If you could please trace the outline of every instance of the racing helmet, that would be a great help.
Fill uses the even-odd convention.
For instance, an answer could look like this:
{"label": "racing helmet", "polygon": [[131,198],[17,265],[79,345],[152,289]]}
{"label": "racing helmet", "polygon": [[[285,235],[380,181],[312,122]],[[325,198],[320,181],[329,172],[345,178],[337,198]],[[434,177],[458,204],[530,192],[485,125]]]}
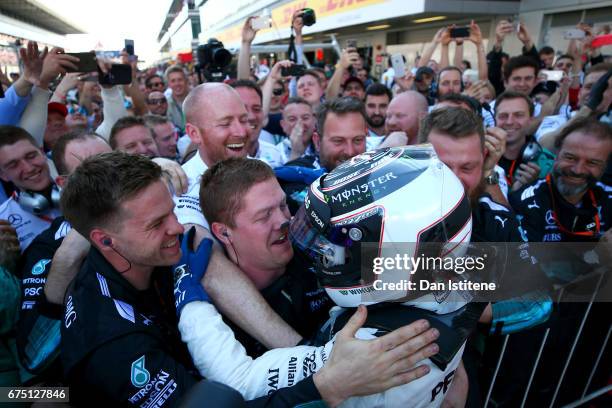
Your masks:
{"label": "racing helmet", "polygon": [[[294,244],[312,259],[320,283],[334,302],[340,307],[353,307],[389,301],[403,301],[431,296],[418,291],[400,290],[379,290],[381,282],[407,282],[415,279],[415,268],[393,268],[382,273],[374,273],[375,258],[385,259],[401,257],[436,256],[442,259],[464,255],[470,240],[472,226],[471,209],[463,185],[448,167],[441,162],[430,144],[390,148],[364,153],[352,158],[312,183],[304,202],[291,222],[290,236]],[[435,311],[435,307],[423,307]]]}

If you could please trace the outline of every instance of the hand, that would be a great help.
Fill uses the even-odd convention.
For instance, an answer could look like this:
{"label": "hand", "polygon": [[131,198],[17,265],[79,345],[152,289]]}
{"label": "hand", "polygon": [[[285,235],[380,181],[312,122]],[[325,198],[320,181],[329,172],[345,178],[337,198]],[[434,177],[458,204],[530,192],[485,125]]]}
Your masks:
{"label": "hand", "polygon": [[467,375],[462,361],[461,361],[454,373],[451,385],[442,402],[441,408],[462,408],[466,406],[467,397],[468,395],[469,383]]}
{"label": "hand", "polygon": [[485,148],[488,153],[485,159],[483,170],[483,177],[489,176],[505,152],[507,137],[506,131],[500,128],[494,127],[486,128],[485,141]]}
{"label": "hand", "polygon": [[415,78],[415,77],[412,73],[408,71],[403,77],[395,77],[395,83],[399,86],[402,91],[407,91],[412,89],[414,84]]}
{"label": "hand", "polygon": [[470,35],[468,39],[476,45],[478,46],[478,45],[482,44],[482,34],[480,29],[478,25],[472,19],[470,26]]}
{"label": "hand", "polygon": [[283,79],[282,72],[282,67],[287,68],[291,67],[294,63],[292,61],[286,60],[281,60],[283,61],[278,61],[271,69],[269,75],[270,80],[274,81],[281,80]]}
{"label": "hand", "polygon": [[443,45],[447,45],[449,44],[451,40],[449,27],[444,27],[440,29],[439,29],[434,36],[433,41],[435,43],[442,43]]}
{"label": "hand", "polygon": [[392,147],[407,146],[409,143],[409,139],[406,133],[401,131],[395,131],[388,134],[384,140],[378,148],[388,147]]}
{"label": "hand", "polygon": [[355,338],[356,331],[366,322],[367,310],[362,304],[345,326],[337,335],[331,355],[325,366],[313,376],[315,384],[324,400],[331,406],[336,406],[349,397],[353,396],[374,394],[415,380],[429,373],[429,367],[415,365],[438,352],[438,346],[432,342],[440,335],[436,329],[429,329],[429,323],[424,320],[417,321],[374,340],[361,340]]}
{"label": "hand", "polygon": [[487,90],[487,81],[481,80],[475,82],[468,88],[463,92],[464,95],[469,96],[481,102]]}
{"label": "hand", "polygon": [[205,273],[210,259],[212,247],[212,240],[208,238],[201,240],[195,252],[192,249],[196,229],[193,226],[182,238],[181,247],[182,255],[180,261],[173,267],[174,275],[174,290],[176,311],[178,316],[185,305],[193,301],[209,301],[209,297],[200,282]]}
{"label": "hand", "polygon": [[549,98],[542,106],[541,111],[539,116],[542,117],[553,115],[557,115],[561,107],[566,100],[569,90],[569,82],[567,78],[564,85],[563,81],[558,88]]}
{"label": "hand", "polygon": [[296,10],[293,15],[292,20],[292,26],[294,30],[295,34],[296,37],[302,35],[302,31],[304,26],[302,15],[303,11],[301,10]]}
{"label": "hand", "polygon": [[612,258],[612,228],[606,231],[600,238],[599,241],[595,247],[594,250],[597,254],[599,258],[599,265],[609,265]]}
{"label": "hand", "polygon": [[242,43],[250,45],[253,41],[255,37],[258,30],[253,29],[251,23],[252,25],[252,20],[258,16],[251,16],[249,17],[248,17],[243,26],[242,31]]}
{"label": "hand", "polygon": [[301,157],[305,150],[306,146],[303,141],[304,127],[301,118],[299,118],[296,124],[293,128],[290,134],[291,150],[291,160]]}
{"label": "hand", "polygon": [[612,75],[612,68],[606,74],[599,78],[597,82],[592,86],[586,105],[593,111],[598,113],[606,111],[609,105],[609,97],[608,100],[608,105],[602,104],[602,101],[604,101],[604,94],[608,93],[610,92],[606,92],[610,87],[609,81]]}
{"label": "hand", "polygon": [[14,271],[14,269],[20,256],[20,245],[16,231],[7,220],[0,220],[0,266],[4,267],[10,271]]}
{"label": "hand", "polygon": [[339,62],[340,66],[343,70],[348,70],[351,65],[357,63],[359,59],[359,55],[356,49],[352,48],[347,48],[349,49],[344,49],[342,50],[342,54]]}
{"label": "hand", "polygon": [[79,60],[78,58],[64,53],[63,49],[59,48],[53,48],[47,55],[43,63],[42,72],[40,76],[40,82],[39,87],[46,89],[51,81],[55,80],[60,75],[66,73],[67,69],[77,70]]}
{"label": "hand", "polygon": [[512,187],[512,191],[515,191],[526,185],[530,184],[539,178],[539,174],[541,170],[539,166],[532,162],[520,164],[519,168],[513,176],[514,181]]}
{"label": "hand", "polygon": [[[102,58],[98,58],[96,59],[98,67],[102,74],[104,74],[104,75],[109,73],[112,67],[112,62],[108,59]],[[106,89],[114,88],[113,87],[113,85],[99,85],[102,87]]]}
{"label": "hand", "polygon": [[65,97],[66,93],[70,90],[77,87],[79,80],[79,73],[67,73],[62,79],[58,85],[55,92],[60,94]]}
{"label": "hand", "polygon": [[505,20],[502,20],[497,24],[495,34],[496,32],[496,43],[500,46],[501,46],[506,35],[511,34],[514,30],[513,25],[509,22]]}
{"label": "hand", "polygon": [[130,65],[132,69],[131,71],[132,73],[132,84],[137,84],[138,68],[137,66],[138,60],[137,56],[133,56],[132,60],[130,60],[130,55],[124,50],[123,49],[120,55],[121,57],[121,63],[124,64]]}
{"label": "hand", "polygon": [[518,30],[517,36],[519,39],[524,45],[527,50],[531,49],[533,45],[533,43],[530,34],[527,29],[525,23],[524,25],[521,21],[519,28],[519,32]]}
{"label": "hand", "polygon": [[29,41],[26,48],[19,49],[20,58],[23,64],[23,72],[22,76],[25,80],[34,85],[38,85],[43,66],[43,62],[48,52],[46,46],[42,53],[39,52],[38,43],[31,41]]}
{"label": "hand", "polygon": [[175,195],[179,196],[186,193],[188,189],[188,179],[186,174],[179,164],[169,159],[157,157],[151,160],[161,167],[165,177],[164,178],[169,188],[173,190]]}

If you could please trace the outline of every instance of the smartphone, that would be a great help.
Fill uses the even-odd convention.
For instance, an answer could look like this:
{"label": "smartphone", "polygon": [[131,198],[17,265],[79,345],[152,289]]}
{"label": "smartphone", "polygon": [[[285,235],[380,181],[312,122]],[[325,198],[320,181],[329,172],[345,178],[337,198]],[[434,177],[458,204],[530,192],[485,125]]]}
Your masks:
{"label": "smartphone", "polygon": [[584,31],[580,29],[571,29],[564,32],[564,39],[581,39],[585,38],[586,35]]}
{"label": "smartphone", "polygon": [[391,63],[394,70],[394,77],[400,78],[406,75],[406,69],[405,64],[402,53],[396,53],[398,54],[393,54],[391,57]]}
{"label": "smartphone", "polygon": [[306,69],[305,65],[297,64],[295,64],[289,67],[282,67],[281,70],[281,74],[283,77],[294,76],[299,77],[297,76],[302,76],[306,70]]}
{"label": "smartphone", "polygon": [[355,39],[349,39],[348,41],[347,39],[346,46],[348,48],[353,48],[357,49],[357,40]]}
{"label": "smartphone", "polygon": [[134,42],[133,40],[125,39],[125,49],[128,55],[133,56],[134,54]]}
{"label": "smartphone", "polygon": [[270,16],[260,16],[253,18],[251,21],[251,27],[255,30],[259,30],[272,27],[271,26],[271,20]]}
{"label": "smartphone", "polygon": [[99,83],[102,85],[127,85],[131,83],[132,79],[132,70],[130,64],[112,64],[110,71],[106,75],[99,71]]}
{"label": "smartphone", "polygon": [[95,72],[98,68],[95,53],[91,52],[82,52],[80,53],[65,53],[67,54],[79,58],[79,62],[76,70],[71,69],[67,69],[67,72]]}
{"label": "smartphone", "polygon": [[562,80],[564,73],[564,71],[560,70],[542,70],[539,72],[543,73],[548,81],[553,81],[558,82]]}
{"label": "smartphone", "polygon": [[457,28],[451,28],[450,30],[450,34],[451,38],[465,38],[470,36],[470,28],[468,27],[459,27]]}

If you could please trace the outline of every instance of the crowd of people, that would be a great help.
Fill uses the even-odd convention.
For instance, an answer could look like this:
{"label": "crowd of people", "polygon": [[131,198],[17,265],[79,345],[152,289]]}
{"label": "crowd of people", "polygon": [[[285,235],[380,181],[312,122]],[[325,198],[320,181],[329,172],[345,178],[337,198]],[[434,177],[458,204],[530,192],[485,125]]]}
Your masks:
{"label": "crowd of people", "polygon": [[[528,290],[489,302],[477,301],[461,292],[421,293],[422,297],[368,297],[373,284],[360,262],[366,244],[442,243],[451,257],[460,243],[516,243],[506,262],[506,277],[541,276],[551,291],[610,265],[612,208],[611,152],[612,60],[591,45],[595,28],[579,23],[585,39],[568,41],[567,49],[537,48],[525,25],[500,20],[488,54],[478,25],[472,21],[468,38],[451,38],[451,27],[442,27],[406,72],[394,72],[391,64],[380,79],[370,76],[369,61],[354,47],[343,49],[333,68],[310,66],[303,53],[302,16],[298,10],[293,17],[294,60],[279,60],[260,78],[251,67],[251,46],[258,32],[247,18],[233,78],[200,84],[193,68],[179,64],[142,70],[124,51],[121,62],[133,66],[130,85],[100,85],[95,75],[76,72],[78,59],[59,48],[41,50],[31,41],[19,51],[22,72],[16,79],[1,78],[5,96],[0,101],[0,185],[1,386],[67,386],[73,406],[358,406],[369,407],[482,406],[493,371],[497,377],[493,398],[499,407],[520,405],[543,333],[553,339],[539,350],[543,357],[531,389],[534,404],[577,400],[588,378],[592,386],[610,383],[612,354],[604,342],[612,322],[602,303],[589,308],[589,321],[581,322],[587,305],[552,302],[552,291],[536,296]],[[587,243],[590,249],[579,255],[550,250],[560,259],[543,259],[535,243]],[[554,391],[570,348],[575,354],[571,384]],[[516,35],[524,45],[521,55],[510,56],[502,50],[505,38]],[[496,367],[502,335],[513,333],[504,365]],[[309,66],[298,78],[282,74],[296,63]],[[477,62],[464,60],[463,47],[476,46]],[[553,68],[564,73],[557,82],[540,73]],[[578,327],[584,328],[580,343],[571,345]],[[452,63],[448,53],[451,41],[456,44]],[[99,59],[100,71],[108,70],[108,62]],[[431,59],[440,46],[440,61]]]}

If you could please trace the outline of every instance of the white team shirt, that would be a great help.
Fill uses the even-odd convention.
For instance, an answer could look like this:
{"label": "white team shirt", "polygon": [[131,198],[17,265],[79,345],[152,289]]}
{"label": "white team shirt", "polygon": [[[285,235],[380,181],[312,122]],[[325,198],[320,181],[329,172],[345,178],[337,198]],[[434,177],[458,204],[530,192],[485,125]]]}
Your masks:
{"label": "white team shirt", "polygon": [[199,153],[199,151],[186,163],[182,167],[188,178],[189,186],[187,192],[179,197],[174,196],[175,206],[174,212],[180,224],[195,224],[203,227],[209,229],[209,225],[202,212],[200,207],[199,198],[200,183],[201,177],[208,167],[203,161]]}
{"label": "white team shirt", "polygon": [[35,215],[23,209],[12,196],[0,205],[0,219],[7,220],[16,231],[19,241],[22,254],[36,236],[49,227],[53,219],[61,215],[60,210],[56,208],[50,209],[46,214],[41,217]]}
{"label": "white team shirt", "polygon": [[[201,374],[209,380],[218,381],[239,391],[247,401],[265,395],[278,389],[291,386],[322,368],[332,352],[334,339],[322,346],[297,346],[270,350],[258,358],[253,359],[247,355],[243,346],[235,339],[233,331],[223,322],[221,316],[212,304],[195,300],[184,307],[179,320],[179,328],[182,340],[186,343],[195,365]],[[430,366],[430,371],[426,376],[401,386],[392,388],[382,393],[359,397],[352,397],[342,403],[340,407],[440,407],[452,380],[455,370],[460,363],[465,345],[462,346],[443,372],[429,358],[418,363]],[[355,337],[366,340],[375,338],[376,328],[360,328]]]}

